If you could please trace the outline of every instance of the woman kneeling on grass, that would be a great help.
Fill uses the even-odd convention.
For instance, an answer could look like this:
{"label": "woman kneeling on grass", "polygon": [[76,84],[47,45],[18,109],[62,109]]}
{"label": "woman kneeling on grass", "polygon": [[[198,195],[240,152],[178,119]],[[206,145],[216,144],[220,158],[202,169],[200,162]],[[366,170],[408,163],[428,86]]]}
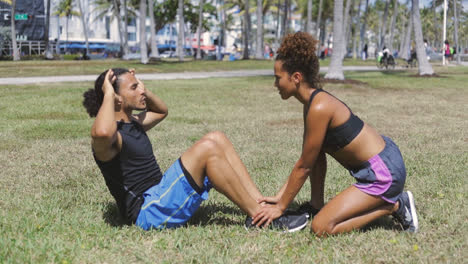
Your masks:
{"label": "woman kneeling on grass", "polygon": [[[253,222],[257,225],[269,224],[272,220],[282,215],[309,176],[311,184],[311,200],[300,207],[298,211],[307,211],[311,216],[315,216],[312,223],[312,230],[319,236],[348,232],[361,227],[382,216],[392,214],[401,224],[406,231],[418,232],[418,222],[412,194],[408,191],[403,192],[406,176],[405,166],[399,149],[390,138],[382,136],[353,113],[347,105],[329,93],[321,89],[319,81],[319,64],[315,49],[317,41],[306,33],[299,32],[285,37],[279,49],[274,67],[275,83],[283,100],[293,97],[303,104],[304,128],[302,152],[285,184],[274,197],[265,197],[259,201],[271,203],[262,208],[256,215]],[[324,185],[326,170],[326,154],[330,155],[349,171],[358,182],[343,191],[324,206]]]}

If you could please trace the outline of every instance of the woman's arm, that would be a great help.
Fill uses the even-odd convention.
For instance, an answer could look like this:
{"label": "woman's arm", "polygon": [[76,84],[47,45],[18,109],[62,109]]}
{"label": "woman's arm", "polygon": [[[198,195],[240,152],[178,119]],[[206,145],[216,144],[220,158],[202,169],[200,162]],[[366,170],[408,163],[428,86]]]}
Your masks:
{"label": "woman's arm", "polygon": [[277,195],[281,195],[281,196],[277,204],[271,205],[265,205],[255,217],[253,222],[260,226],[264,224],[268,225],[272,221],[282,215],[284,211],[297,194],[302,187],[308,176],[312,172],[320,153],[322,153],[321,148],[329,122],[333,113],[331,107],[327,107],[326,102],[323,103],[318,100],[315,104],[311,106],[307,117],[304,140],[303,148],[301,156],[294,167],[284,186]]}
{"label": "woman's arm", "polygon": [[313,208],[319,210],[323,207],[324,203],[324,186],[325,178],[327,170],[327,163],[326,156],[325,152],[321,151],[318,156],[314,166],[309,177],[311,185],[311,204]]}

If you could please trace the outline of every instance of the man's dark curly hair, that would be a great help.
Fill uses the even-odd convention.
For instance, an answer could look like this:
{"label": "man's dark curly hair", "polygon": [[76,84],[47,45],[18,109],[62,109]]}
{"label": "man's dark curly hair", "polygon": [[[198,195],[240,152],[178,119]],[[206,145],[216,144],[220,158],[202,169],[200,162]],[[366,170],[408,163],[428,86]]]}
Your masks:
{"label": "man's dark curly hair", "polygon": [[[102,89],[103,84],[108,70],[106,70],[98,76],[95,82],[94,89],[90,89],[83,94],[84,99],[83,101],[83,105],[86,109],[90,117],[94,117],[98,115],[97,114],[102,104],[104,96]],[[115,77],[116,75],[116,80],[113,84],[114,91],[118,94],[119,90],[120,81],[118,77],[130,71],[128,69],[118,68],[113,68],[112,70]]]}
{"label": "man's dark curly hair", "polygon": [[309,34],[304,32],[298,32],[293,34],[289,34],[283,39],[280,47],[277,52],[276,60],[283,62],[282,69],[291,74],[298,72],[302,73],[307,83],[314,88],[321,88],[319,73],[319,61],[316,55],[316,46],[318,41]]}

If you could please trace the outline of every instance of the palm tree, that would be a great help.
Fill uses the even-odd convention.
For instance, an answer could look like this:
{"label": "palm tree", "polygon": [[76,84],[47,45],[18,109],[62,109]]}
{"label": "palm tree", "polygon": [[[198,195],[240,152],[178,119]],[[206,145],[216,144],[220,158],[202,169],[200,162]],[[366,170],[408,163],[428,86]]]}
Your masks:
{"label": "palm tree", "polygon": [[257,26],[256,39],[257,43],[256,48],[256,54],[255,58],[258,59],[263,59],[263,0],[257,0],[257,8],[256,12],[257,18]]}
{"label": "palm tree", "polygon": [[396,20],[398,13],[398,0],[394,0],[394,9],[391,22],[390,35],[389,43],[389,47],[390,51],[394,52],[394,45],[393,47],[394,41],[394,35],[396,24]]}
{"label": "palm tree", "polygon": [[47,3],[46,16],[44,38],[46,48],[45,49],[45,55],[46,59],[52,59],[53,57],[52,52],[50,49],[49,37],[50,19],[50,12],[51,0],[47,0],[46,3]]}
{"label": "palm tree", "polygon": [[[288,23],[290,7],[290,0],[284,0],[284,13],[282,23],[282,28],[281,37],[283,37],[287,34],[289,33],[289,23]],[[247,0],[245,1],[248,2]]]}
{"label": "palm tree", "polygon": [[[361,48],[360,44],[356,49],[358,34],[357,34],[359,27],[360,29],[360,23],[361,17],[360,15],[362,0],[359,0],[358,6],[357,8],[357,12],[355,20],[356,20],[356,24],[354,32],[353,43],[353,47],[352,52],[353,50],[353,59],[356,59],[359,52],[356,50],[360,50]],[[361,41],[360,42],[361,44]]]}
{"label": "palm tree", "polygon": [[182,0],[178,0],[178,8],[177,12],[179,27],[177,49],[179,60],[179,61],[183,61],[184,57],[184,31],[184,15],[183,17],[184,1]]}
{"label": "palm tree", "polygon": [[16,38],[15,18],[16,1],[17,0],[12,0],[11,7],[11,36],[12,44],[13,56],[13,60],[16,61],[20,60],[20,57],[17,45]]}
{"label": "palm tree", "polygon": [[419,70],[419,75],[430,75],[434,74],[432,67],[428,62],[424,44],[423,39],[422,29],[420,17],[419,6],[419,0],[412,0],[412,12],[414,31],[415,34],[416,50],[418,60]]}
{"label": "palm tree", "polygon": [[344,80],[344,76],[342,68],[342,64],[343,60],[342,51],[343,46],[342,43],[344,38],[343,33],[343,0],[334,0],[334,12],[333,17],[334,15],[333,28],[333,46],[334,50],[333,51],[329,68],[327,73],[325,76],[326,79],[333,79]]}
{"label": "palm tree", "polygon": [[[324,0],[320,0],[319,3],[318,9],[318,13],[316,23],[316,31],[315,31],[317,35],[317,40],[320,40],[320,26],[322,13],[323,1]],[[318,52],[320,52],[319,50],[318,48]]]}
{"label": "palm tree", "polygon": [[85,38],[86,48],[86,54],[89,54],[89,48],[88,35],[88,31],[87,24],[85,21],[85,15],[83,11],[81,0],[77,0],[78,2],[79,9],[81,22],[82,22],[83,30]]}
{"label": "palm tree", "polygon": [[[408,19],[406,31],[404,40],[403,45],[403,47],[400,52],[403,59],[408,60],[410,57],[410,52],[411,38],[413,30],[413,24],[414,20],[413,18],[411,8],[408,12]],[[407,0],[408,5],[410,1],[411,0]]]}
{"label": "palm tree", "polygon": [[364,46],[365,42],[365,38],[367,22],[367,18],[369,10],[368,8],[369,4],[369,0],[366,0],[366,3],[363,15],[364,19],[360,29],[360,42],[359,46],[360,52]]}
{"label": "palm tree", "polygon": [[248,48],[249,42],[250,22],[249,8],[250,8],[249,4],[249,0],[245,0],[244,6],[244,10],[243,29],[244,29],[243,36],[243,54],[242,58],[245,59],[249,59],[249,46]]}
{"label": "palm tree", "polygon": [[350,13],[349,15],[351,4],[355,0],[347,0],[346,3],[344,14],[343,23],[343,41],[341,42],[343,54],[342,53],[343,59],[346,55],[347,53],[347,49],[348,37],[347,39],[348,34],[347,29],[348,29],[349,21]]}
{"label": "palm tree", "polygon": [[400,26],[401,28],[399,29],[400,33],[400,45],[398,51],[400,57],[404,56],[403,55],[403,50],[404,48],[406,35],[407,23],[409,23],[410,18],[411,17],[407,15],[406,7],[409,6],[409,1],[411,0],[407,0],[406,3],[406,5],[401,5],[401,14],[402,12]]}
{"label": "palm tree", "polygon": [[458,32],[458,15],[459,15],[457,11],[457,0],[454,0],[453,3],[454,21],[454,32],[455,48],[457,59],[457,63],[459,64],[461,63],[459,51],[460,51],[459,47]]}
{"label": "palm tree", "polygon": [[140,24],[139,27],[140,43],[140,47],[141,63],[143,64],[147,64],[148,62],[147,40],[146,37],[146,25],[147,7],[146,0],[140,0],[139,15],[139,20]]}
{"label": "palm tree", "polygon": [[[123,58],[124,60],[128,60],[129,49],[128,44],[128,14],[131,9],[128,8],[127,0],[122,0],[122,5],[124,13],[123,35],[123,46],[122,44],[123,50]],[[119,20],[119,23],[121,23],[121,20]],[[133,16],[136,17],[136,15]]]}
{"label": "palm tree", "polygon": [[200,0],[199,5],[199,15],[197,31],[197,50],[196,59],[201,59],[201,39],[202,27],[203,11],[203,7],[204,1],[202,0]]}
{"label": "palm tree", "polygon": [[[66,17],[66,41],[68,44],[68,34],[69,36],[68,25],[69,19],[73,16],[80,16],[80,13],[79,13],[74,10],[73,9],[73,5],[72,0],[62,0],[58,5],[55,13],[54,14],[59,16],[60,17]],[[65,51],[67,50],[67,46],[65,46]]]}
{"label": "palm tree", "polygon": [[95,0],[94,5],[95,3],[95,6],[94,11],[97,12],[96,19],[95,17],[94,21],[101,19],[105,17],[110,13],[112,14],[111,19],[111,21],[117,20],[117,22],[120,44],[120,51],[124,54],[122,55],[126,55],[129,54],[124,52],[124,39],[122,25],[122,19],[120,13],[120,12],[122,5],[119,0]]}
{"label": "palm tree", "polygon": [[382,50],[383,46],[385,46],[385,37],[387,29],[388,8],[389,4],[389,0],[383,0],[385,1],[385,5],[383,19],[380,32],[378,47],[378,50]]}
{"label": "palm tree", "polygon": [[150,45],[151,49],[150,58],[157,58],[159,57],[159,53],[158,48],[156,44],[156,33],[155,26],[154,7],[154,0],[148,0],[150,20],[150,31],[151,35],[150,40]]}
{"label": "palm tree", "polygon": [[307,3],[307,16],[306,27],[305,31],[310,34],[311,34],[312,28],[312,4],[313,4],[312,0],[308,0]]}

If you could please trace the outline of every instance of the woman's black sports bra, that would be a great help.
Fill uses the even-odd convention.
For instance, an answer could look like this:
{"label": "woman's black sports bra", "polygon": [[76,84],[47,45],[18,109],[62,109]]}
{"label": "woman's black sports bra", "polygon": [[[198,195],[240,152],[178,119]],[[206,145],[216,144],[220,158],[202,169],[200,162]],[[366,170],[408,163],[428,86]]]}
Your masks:
{"label": "woman's black sports bra", "polygon": [[[326,132],[325,138],[323,143],[323,147],[332,152],[335,152],[349,144],[361,131],[364,125],[364,123],[358,116],[354,115],[350,108],[346,104],[340,100],[350,111],[350,116],[348,120],[342,124],[334,128],[328,128]],[[309,100],[309,104],[307,108],[307,113],[314,97],[320,92],[325,92],[334,97],[334,96],[327,92],[321,89],[316,89],[311,95]]]}

